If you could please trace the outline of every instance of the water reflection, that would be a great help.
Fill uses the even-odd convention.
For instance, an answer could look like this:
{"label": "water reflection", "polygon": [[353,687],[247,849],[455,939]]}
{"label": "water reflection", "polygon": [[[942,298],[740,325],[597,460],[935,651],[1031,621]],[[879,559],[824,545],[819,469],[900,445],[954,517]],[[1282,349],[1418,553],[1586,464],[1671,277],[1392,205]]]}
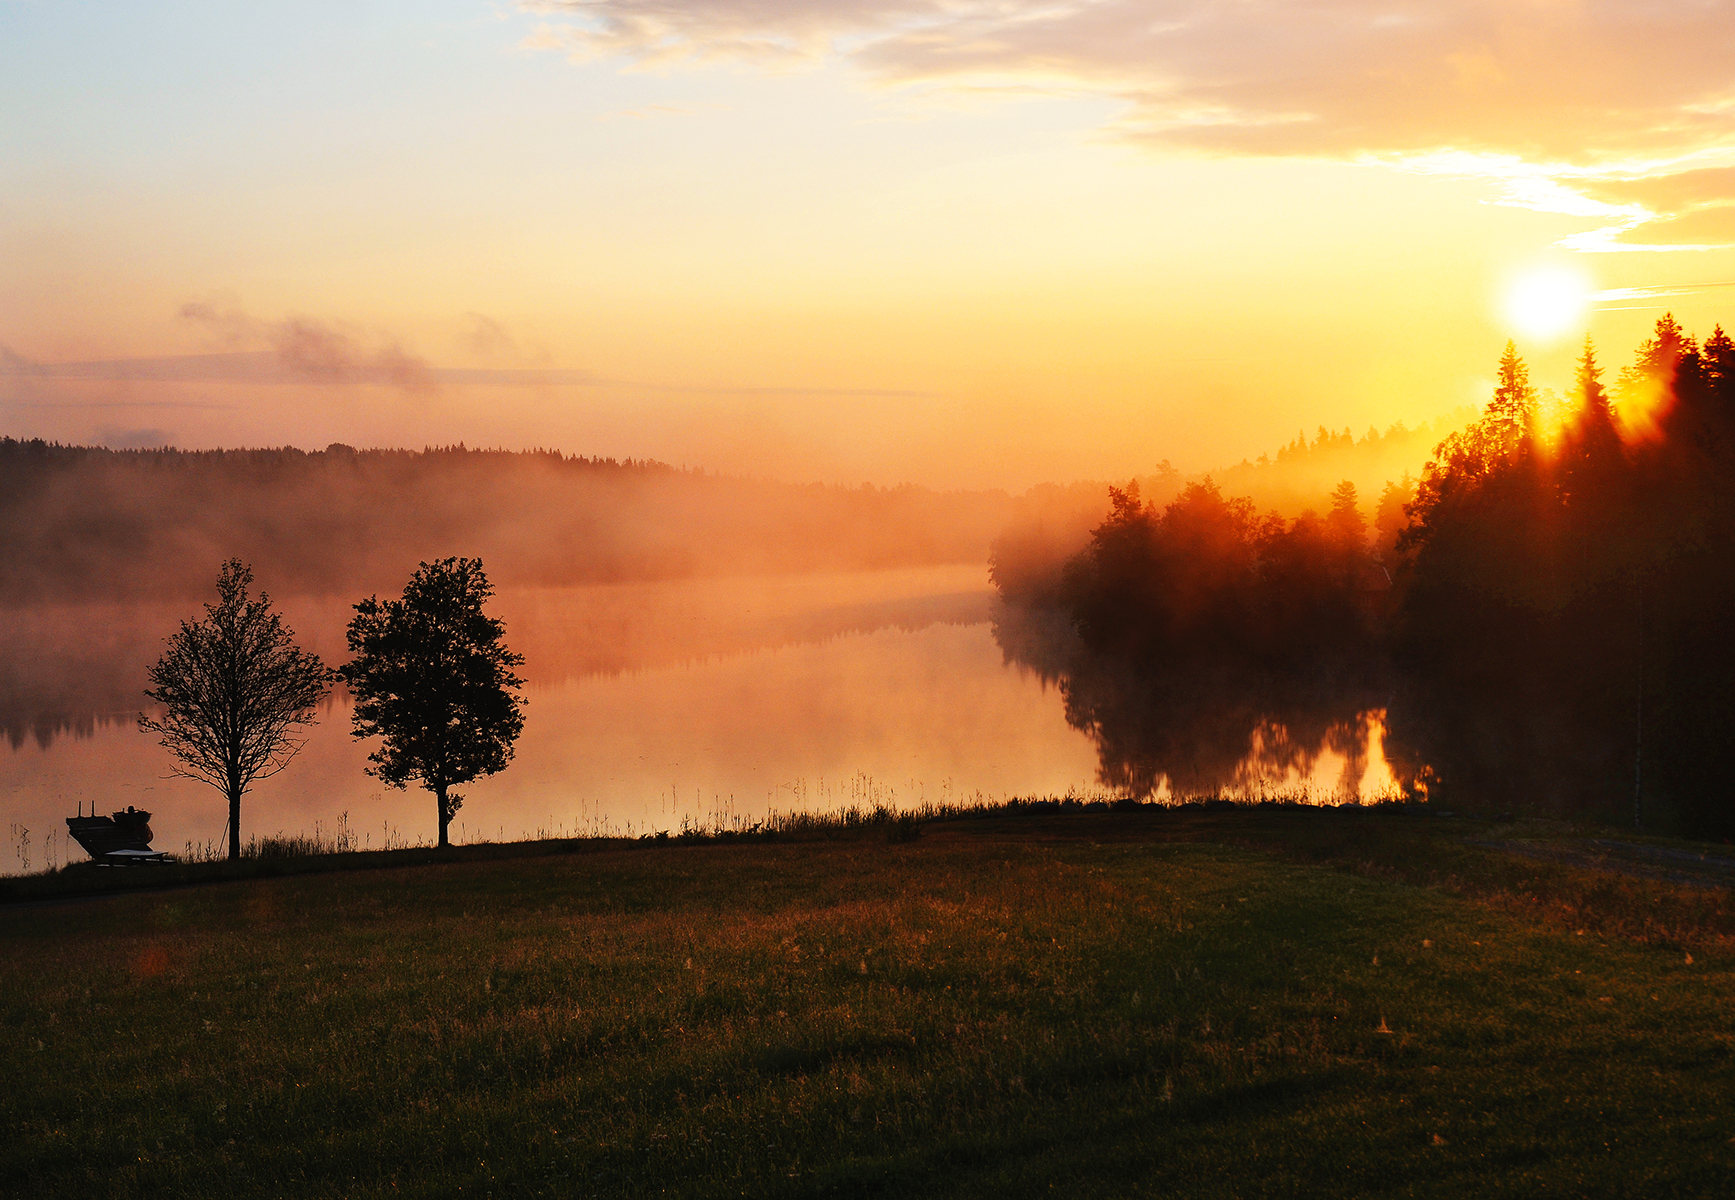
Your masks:
{"label": "water reflection", "polygon": [[1128,795],[1163,798],[1208,795],[1335,802],[1392,797],[1399,787],[1384,753],[1385,692],[1370,681],[1325,673],[1305,678],[1247,671],[1230,664],[1189,665],[1165,671],[1141,671],[1090,653],[1076,636],[1069,616],[1058,608],[998,605],[992,631],[1007,663],[1019,665],[1060,690],[1068,723],[1090,737],[1099,755],[1098,779],[1104,787]]}
{"label": "water reflection", "polygon": [[[610,830],[627,832],[845,804],[1059,793],[1092,787],[1096,760],[1089,741],[1067,725],[1054,692],[1039,679],[1006,667],[989,631],[992,595],[981,568],[941,568],[842,575],[513,591],[497,598],[511,645],[526,654],[530,704],[516,759],[506,772],[468,787],[454,835],[467,840]],[[167,775],[165,752],[133,727],[147,667],[187,606],[79,606],[24,611],[26,635],[0,647],[0,702],[12,748],[0,750],[0,804],[9,819],[33,830],[36,868],[48,861],[47,838],[78,805],[103,811],[132,804],[151,811],[160,850],[220,839],[225,809],[214,790]],[[287,771],[260,784],[244,802],[242,834],[332,830],[345,812],[358,846],[432,837],[433,803],[424,792],[387,790],[363,774],[368,746],[348,737],[349,703],[340,691],[326,707],[300,755]],[[340,662],[348,599],[294,598],[280,603],[303,645]]]}
{"label": "water reflection", "polygon": [[8,634],[0,642],[0,732],[15,751],[29,738],[44,750],[61,736],[88,737],[130,708],[135,715],[146,683],[144,668],[160,654],[161,639],[173,630],[182,612],[164,606],[91,604],[16,608],[3,612]]}
{"label": "water reflection", "polygon": [[[911,631],[937,624],[968,625],[987,622],[991,599],[977,568],[943,568],[862,573],[516,590],[500,594],[494,608],[507,620],[511,645],[528,659],[523,672],[533,687],[679,664],[887,629]],[[181,620],[198,615],[197,605],[92,603],[20,607],[5,612],[11,634],[0,642],[0,732],[15,751],[28,739],[47,750],[59,736],[90,737],[100,726],[134,721],[142,702],[147,670]],[[347,599],[302,596],[276,601],[300,641],[335,664],[344,658],[343,628],[352,614]]]}
{"label": "water reflection", "polygon": [[[1395,785],[1382,748],[1384,695],[1346,681],[1247,679],[1222,671],[1140,678],[1085,655],[1063,615],[1000,606],[978,567],[507,591],[497,599],[511,645],[526,654],[530,704],[516,759],[508,771],[470,786],[454,834],[461,840],[612,831],[630,833],[856,804],[901,804],[1108,789],[1133,795],[1304,795],[1321,801],[1389,792]],[[64,816],[135,805],[153,812],[159,850],[221,840],[225,806],[212,789],[167,776],[165,752],[133,728],[148,666],[187,605],[76,605],[13,611],[14,636],[0,645],[0,722],[11,748],[0,750],[0,802],[9,823],[32,831],[34,867],[80,856],[64,843]],[[374,847],[432,838],[433,804],[424,792],[387,790],[363,773],[368,746],[350,738],[348,698],[334,695],[294,765],[248,794],[243,834],[334,830],[345,814],[357,845]],[[341,662],[349,598],[294,597],[280,604],[304,645]],[[0,871],[23,869],[16,844]]]}

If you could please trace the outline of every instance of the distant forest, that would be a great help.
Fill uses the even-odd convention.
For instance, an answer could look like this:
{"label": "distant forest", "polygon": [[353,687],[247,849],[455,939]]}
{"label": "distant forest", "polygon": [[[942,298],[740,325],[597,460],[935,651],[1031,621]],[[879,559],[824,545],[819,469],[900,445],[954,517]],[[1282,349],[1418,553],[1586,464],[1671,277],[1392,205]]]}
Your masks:
{"label": "distant forest", "polygon": [[658,463],[446,447],[425,450],[283,449],[195,451],[98,449],[5,438],[0,450],[0,604],[120,599],[205,597],[219,562],[234,556],[254,565],[262,585],[277,593],[345,593],[397,587],[422,559],[454,554],[482,557],[497,584],[515,586],[982,562],[992,535],[1008,518],[1010,500],[1004,493],[769,483],[678,469]]}
{"label": "distant forest", "polygon": [[[233,555],[253,564],[263,587],[282,594],[331,594],[394,587],[423,559],[448,553],[483,557],[495,582],[507,587],[982,562],[997,534],[1002,571],[1009,571],[1019,542],[1036,575],[1084,547],[1108,509],[1103,481],[1037,486],[1016,499],[998,491],[776,483],[709,474],[654,462],[465,448],[355,449],[114,450],[0,437],[0,604],[204,597],[217,564]],[[1266,508],[1296,514],[1339,478],[1373,479],[1419,469],[1444,423],[1465,424],[1469,413],[1430,426],[1354,435],[1324,430],[1216,475]],[[1140,481],[1148,501],[1172,500],[1190,481],[1165,462]]]}
{"label": "distant forest", "polygon": [[1049,674],[1064,690],[1070,720],[1097,739],[1105,782],[1132,790],[1204,791],[1308,766],[1326,748],[1348,754],[1351,779],[1372,713],[1385,713],[1385,752],[1409,790],[1449,804],[1580,815],[1646,829],[1735,837],[1735,786],[1721,757],[1735,741],[1735,346],[1719,327],[1701,344],[1666,316],[1609,388],[1588,339],[1568,396],[1537,390],[1511,344],[1499,361],[1496,390],[1479,418],[1442,439],[1417,479],[1389,479],[1367,513],[1354,481],[1344,480],[1311,511],[1285,517],[1203,479],[1153,501],[1137,481],[1108,490],[1108,512],[1077,551],[1017,520],[995,542],[991,571],[1007,605],[996,631],[1009,658]]}
{"label": "distant forest", "polygon": [[[1179,497],[1189,485],[1209,481],[1223,492],[1247,500],[1259,510],[1294,517],[1320,506],[1321,499],[1348,480],[1363,494],[1376,494],[1389,481],[1397,488],[1410,488],[1441,438],[1477,420],[1478,409],[1464,408],[1412,428],[1398,422],[1382,432],[1372,427],[1358,439],[1350,429],[1333,431],[1321,425],[1311,440],[1304,431],[1274,452],[1203,474],[1185,475],[1166,461],[1132,481],[1144,503],[1161,506]],[[1094,529],[1112,509],[1105,480],[1035,486],[1012,501],[1011,517],[995,538],[992,553],[1002,590],[1012,597],[1027,587],[1042,589],[1055,580],[1057,564],[1088,546]],[[1401,508],[1393,510],[1387,498],[1385,521],[1402,520]]]}

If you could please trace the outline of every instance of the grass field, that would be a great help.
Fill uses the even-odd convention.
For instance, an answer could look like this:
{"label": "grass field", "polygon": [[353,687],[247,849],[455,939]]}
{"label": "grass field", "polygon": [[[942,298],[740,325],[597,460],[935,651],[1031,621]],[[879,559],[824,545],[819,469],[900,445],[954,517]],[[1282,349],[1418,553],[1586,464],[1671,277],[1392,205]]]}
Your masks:
{"label": "grass field", "polygon": [[1101,813],[934,823],[907,844],[871,836],[748,844],[641,844],[268,878],[0,909],[0,1189],[13,1196],[320,1196],[1729,1195],[1735,1178],[1735,1047],[1727,890],[1608,875],[1470,845],[1476,827],[1369,813],[1239,813],[1182,815]]}

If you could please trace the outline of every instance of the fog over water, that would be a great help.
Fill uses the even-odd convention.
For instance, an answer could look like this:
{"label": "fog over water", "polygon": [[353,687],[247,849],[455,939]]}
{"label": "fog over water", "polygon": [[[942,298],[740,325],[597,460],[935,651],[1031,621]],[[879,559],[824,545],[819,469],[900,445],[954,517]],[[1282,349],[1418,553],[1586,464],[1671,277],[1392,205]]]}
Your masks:
{"label": "fog over water", "polygon": [[[952,566],[865,572],[503,590],[490,608],[506,620],[509,644],[526,655],[528,720],[509,769],[470,785],[452,831],[460,841],[599,832],[636,834],[690,824],[751,823],[767,813],[1007,797],[1101,792],[1104,773],[1094,736],[1071,725],[1062,689],[1042,666],[1003,648],[1005,617],[980,566]],[[130,804],[153,812],[154,847],[180,854],[188,843],[221,842],[225,806],[216,790],[169,774],[169,755],[135,725],[147,667],[178,620],[198,610],[183,602],[41,606],[13,611],[20,635],[0,649],[0,718],[8,741],[0,750],[0,800],[10,824],[29,830],[30,869],[84,858],[66,839],[64,817],[78,810],[106,812]],[[349,737],[349,701],[339,688],[289,769],[256,785],[243,802],[243,836],[335,831],[343,817],[361,847],[433,840],[433,799],[418,787],[396,792],[364,774],[369,745]],[[279,604],[300,642],[338,662],[350,606],[333,598],[290,597]],[[1302,763],[1326,787],[1337,786],[1346,764],[1328,755]],[[15,831],[3,867],[11,874],[25,869]]]}
{"label": "fog over water", "polygon": [[[1266,712],[1249,699],[1230,720],[1187,694],[1156,710],[1081,670],[1068,642],[1021,632],[987,579],[991,541],[1016,513],[1050,557],[1086,539],[1106,507],[1106,485],[1037,489],[1028,495],[768,484],[638,463],[448,448],[422,451],[268,450],[127,453],[0,439],[0,532],[14,553],[0,563],[0,796],[11,840],[4,871],[66,861],[65,816],[133,805],[152,811],[156,847],[173,853],[224,838],[224,804],[209,787],[170,776],[172,759],[136,727],[148,670],[181,620],[200,617],[220,560],[233,554],[248,563],[301,644],[335,665],[347,659],[343,632],[361,596],[394,594],[417,560],[445,552],[485,557],[510,648],[523,655],[530,705],[515,761],[503,774],[471,784],[452,831],[461,838],[653,830],[754,821],[773,811],[1091,792],[1158,794],[1268,785],[1342,796],[1362,788],[1372,727],[1355,697]],[[340,687],[289,769],[257,783],[243,804],[241,837],[334,832],[344,814],[359,845],[412,842],[434,835],[433,799],[383,787],[364,773],[369,747],[349,737],[350,707]],[[1267,484],[1407,444],[1405,436],[1322,435],[1255,471]],[[1167,466],[1152,487],[1180,484]],[[1153,718],[1172,734],[1150,737]]]}
{"label": "fog over water", "polygon": [[[506,591],[491,606],[507,623],[509,644],[524,653],[529,709],[515,760],[503,774],[471,784],[453,832],[458,838],[519,838],[543,832],[641,832],[854,803],[912,805],[981,793],[993,797],[1091,788],[1097,760],[1088,739],[1068,726],[1055,692],[1034,675],[1006,665],[988,630],[992,596],[981,567],[947,568]],[[0,750],[0,799],[10,820],[31,830],[33,869],[46,865],[51,832],[60,838],[59,861],[67,861],[63,818],[82,806],[104,812],[130,803],[154,812],[155,847],[173,852],[223,834],[224,805],[214,789],[168,775],[169,756],[134,726],[146,668],[186,604],[50,606],[17,613],[26,636],[7,643],[3,668],[6,747]],[[243,804],[243,835],[332,830],[344,812],[362,845],[432,839],[435,812],[428,793],[387,789],[363,773],[368,746],[349,737],[349,702],[339,689],[289,770],[256,785]],[[302,643],[339,662],[347,604],[301,597],[280,604]],[[5,869],[23,869],[14,843]]]}

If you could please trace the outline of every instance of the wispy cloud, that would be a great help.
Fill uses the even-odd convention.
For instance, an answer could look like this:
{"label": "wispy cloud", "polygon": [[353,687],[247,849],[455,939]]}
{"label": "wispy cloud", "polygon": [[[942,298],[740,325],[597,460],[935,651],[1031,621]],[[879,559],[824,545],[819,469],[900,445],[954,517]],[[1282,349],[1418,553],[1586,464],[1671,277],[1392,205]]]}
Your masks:
{"label": "wispy cloud", "polygon": [[[276,350],[48,363],[35,363],[20,359],[7,364],[4,374],[47,379],[88,380],[119,382],[220,382],[266,384],[305,384],[396,383],[390,368],[376,363],[342,364],[341,369],[322,362],[310,365],[305,358],[286,357]],[[595,386],[607,382],[584,370],[539,369],[437,368],[416,360],[418,392],[450,385],[545,386]]]}
{"label": "wispy cloud", "polygon": [[[1660,3],[1655,0],[1333,0],[530,0],[521,6],[546,18],[528,43],[586,60],[611,59],[657,67],[735,59],[779,70],[828,61],[846,61],[880,82],[928,90],[1014,88],[1084,89],[1125,102],[1112,134],[1150,146],[1220,154],[1307,156],[1433,166],[1501,180],[1511,202],[1607,221],[1580,249],[1735,243],[1735,0]],[[1689,201],[1661,182],[1692,175]]]}
{"label": "wispy cloud", "polygon": [[[276,351],[243,351],[209,354],[45,363],[27,360],[0,344],[0,378],[126,382],[222,382],[262,384],[389,382],[388,378],[369,378],[364,371],[309,371],[303,361],[286,358]],[[587,370],[538,367],[524,368],[445,368],[419,365],[431,387],[459,386],[603,388],[629,392],[742,396],[931,397],[933,392],[901,389],[703,384],[608,378]],[[233,407],[225,405],[126,398],[76,402],[89,407]],[[63,400],[45,406],[65,407]]]}
{"label": "wispy cloud", "polygon": [[207,302],[184,303],[179,315],[206,328],[223,344],[236,346],[263,343],[271,347],[269,352],[281,373],[298,380],[330,384],[366,383],[383,384],[411,394],[427,394],[437,390],[438,382],[425,360],[404,350],[396,341],[375,339],[369,346],[358,331],[301,316],[277,321],[261,321],[239,310]]}
{"label": "wispy cloud", "polygon": [[[1735,287],[1735,281],[1705,283],[1613,288],[1594,292],[1587,299],[1600,307],[1615,307],[1621,302],[1639,302],[1666,301],[1672,298],[1694,295],[1711,290]],[[1647,308],[1660,306],[1646,303],[1631,306]]]}

